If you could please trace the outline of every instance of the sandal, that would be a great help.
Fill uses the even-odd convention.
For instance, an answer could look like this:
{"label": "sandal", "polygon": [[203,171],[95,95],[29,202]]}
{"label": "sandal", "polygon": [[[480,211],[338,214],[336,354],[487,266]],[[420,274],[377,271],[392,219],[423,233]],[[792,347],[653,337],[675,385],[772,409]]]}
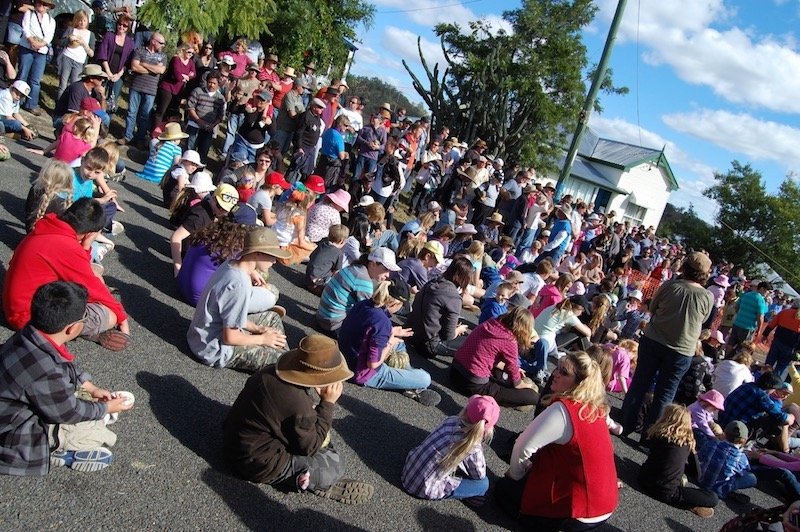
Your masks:
{"label": "sandal", "polygon": [[103,347],[112,351],[119,352],[124,350],[130,345],[130,335],[123,332],[118,329],[110,329],[99,334],[96,341]]}

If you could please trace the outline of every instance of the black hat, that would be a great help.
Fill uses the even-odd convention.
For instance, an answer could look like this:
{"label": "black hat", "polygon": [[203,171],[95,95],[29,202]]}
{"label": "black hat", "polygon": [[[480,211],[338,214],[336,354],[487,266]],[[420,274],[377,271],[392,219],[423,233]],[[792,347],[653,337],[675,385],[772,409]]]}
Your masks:
{"label": "black hat", "polygon": [[391,280],[388,288],[388,292],[391,297],[403,303],[409,302],[410,296],[410,288],[408,284],[404,280],[400,279],[394,279],[396,280]]}

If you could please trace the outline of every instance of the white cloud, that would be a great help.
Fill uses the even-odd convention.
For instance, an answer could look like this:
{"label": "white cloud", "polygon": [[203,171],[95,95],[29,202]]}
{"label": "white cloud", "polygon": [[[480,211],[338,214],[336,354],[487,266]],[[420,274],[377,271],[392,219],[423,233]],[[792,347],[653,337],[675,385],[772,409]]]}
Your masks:
{"label": "white cloud", "polygon": [[600,137],[655,149],[663,148],[680,188],[671,194],[670,202],[680,207],[688,208],[691,203],[700,217],[705,220],[713,220],[717,206],[714,201],[702,195],[703,190],[714,184],[713,168],[693,158],[672,141],[666,139],[657,133],[645,129],[641,129],[637,125],[618,118],[610,119],[593,114],[589,125]]}
{"label": "white cloud", "polygon": [[[759,35],[751,28],[731,27],[722,31],[711,27],[726,23],[734,13],[722,0],[694,0],[690,2],[646,2],[639,12],[633,4],[628,6],[619,33],[620,41],[637,40],[645,46],[644,60],[655,65],[669,65],[681,79],[690,84],[709,86],[717,95],[731,102],[753,105],[784,112],[800,113],[800,100],[796,96],[800,91],[800,54],[794,51],[794,38],[769,35]],[[613,0],[601,0],[601,16],[609,21],[617,2]]]}
{"label": "white cloud", "polygon": [[404,71],[401,63],[397,60],[386,57],[386,54],[382,54],[370,46],[361,46],[355,54],[354,59],[354,64],[380,65],[382,67],[400,71]]}
{"label": "white cloud", "polygon": [[[418,35],[410,31],[393,26],[387,26],[381,38],[381,44],[383,48],[398,57],[405,60],[410,64],[421,64],[418,51],[417,44]],[[438,62],[440,65],[440,70],[443,71],[446,64],[440,43],[423,38],[421,38],[420,43],[424,58],[431,68]]]}
{"label": "white cloud", "polygon": [[796,149],[800,143],[800,129],[771,121],[763,121],[745,113],[734,113],[723,110],[702,109],[692,112],[665,115],[663,119],[666,124],[676,130],[710,142],[734,153],[742,153],[755,160],[767,160],[776,162],[788,170],[800,170],[800,152]]}

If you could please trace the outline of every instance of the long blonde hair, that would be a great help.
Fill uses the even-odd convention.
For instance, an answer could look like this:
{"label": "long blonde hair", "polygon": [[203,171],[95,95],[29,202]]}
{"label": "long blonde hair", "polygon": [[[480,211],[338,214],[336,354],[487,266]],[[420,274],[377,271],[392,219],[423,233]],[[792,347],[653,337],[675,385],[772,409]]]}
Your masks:
{"label": "long blonde hair", "polygon": [[547,404],[551,404],[557,398],[569,399],[581,405],[578,414],[580,419],[591,423],[607,416],[609,408],[606,402],[606,392],[601,369],[599,363],[583,351],[575,351],[567,354],[565,360],[569,361],[573,367],[576,384],[572,389],[559,394],[550,395],[546,399]]}
{"label": "long blonde hair", "polygon": [[66,163],[62,161],[54,159],[50,159],[42,168],[34,183],[34,188],[40,195],[39,203],[35,211],[35,220],[38,220],[44,216],[50,203],[59,193],[65,194],[64,203],[66,209],[72,204],[73,180],[73,169]]}
{"label": "long blonde hair", "polygon": [[696,442],[692,431],[691,422],[691,416],[688,410],[685,406],[677,404],[669,404],[665,408],[663,413],[656,423],[649,428],[646,433],[648,438],[660,438],[665,440],[670,443],[680,446],[688,446],[692,452],[695,450]]}
{"label": "long blonde hair", "polygon": [[475,423],[470,423],[467,417],[465,407],[459,415],[462,425],[461,432],[463,436],[460,440],[454,442],[449,451],[439,463],[438,469],[446,475],[453,473],[466,456],[478,445],[482,442],[490,442],[493,435],[493,429],[486,431],[486,421],[482,419]]}
{"label": "long blonde hair", "polygon": [[597,330],[605,322],[611,308],[611,302],[609,298],[603,295],[599,295],[594,297],[592,301],[593,305],[593,310],[588,325],[593,335]]}
{"label": "long blonde hair", "polygon": [[372,298],[374,304],[378,307],[382,307],[386,308],[399,301],[389,294],[389,288],[393,282],[389,281],[382,281],[376,285]]}

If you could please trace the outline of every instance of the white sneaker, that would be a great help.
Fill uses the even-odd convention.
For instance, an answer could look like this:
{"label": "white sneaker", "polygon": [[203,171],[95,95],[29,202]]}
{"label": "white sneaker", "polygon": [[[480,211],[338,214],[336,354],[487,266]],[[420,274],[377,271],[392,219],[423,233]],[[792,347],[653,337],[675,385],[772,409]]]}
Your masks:
{"label": "white sneaker", "polygon": [[116,236],[121,234],[124,233],[125,229],[124,225],[116,220],[112,222],[111,233],[111,235]]}
{"label": "white sneaker", "polygon": [[115,423],[118,419],[119,418],[119,414],[115,412],[115,413],[111,414],[107,413],[104,417],[103,420],[105,425],[107,426]]}

